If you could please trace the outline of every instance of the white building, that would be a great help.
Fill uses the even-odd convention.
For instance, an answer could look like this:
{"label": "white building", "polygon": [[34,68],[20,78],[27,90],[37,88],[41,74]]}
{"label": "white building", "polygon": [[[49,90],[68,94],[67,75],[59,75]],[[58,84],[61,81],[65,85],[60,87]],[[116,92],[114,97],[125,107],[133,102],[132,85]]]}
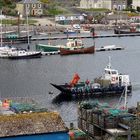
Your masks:
{"label": "white building", "polygon": [[80,8],[90,9],[91,8],[104,8],[112,10],[114,9],[118,10],[122,10],[126,8],[127,6],[127,0],[81,0],[80,3]]}
{"label": "white building", "polygon": [[137,9],[137,7],[140,7],[140,0],[133,0],[132,3],[132,7],[133,9]]}
{"label": "white building", "polygon": [[102,3],[103,5],[102,0],[81,0],[80,3],[80,8],[90,9],[91,8],[102,8],[102,6],[103,8]]}

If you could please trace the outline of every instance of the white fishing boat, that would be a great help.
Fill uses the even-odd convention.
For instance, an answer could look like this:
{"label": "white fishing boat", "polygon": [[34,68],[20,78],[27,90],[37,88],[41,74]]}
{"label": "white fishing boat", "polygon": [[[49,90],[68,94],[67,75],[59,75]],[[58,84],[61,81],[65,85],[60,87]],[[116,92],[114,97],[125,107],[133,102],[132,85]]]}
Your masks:
{"label": "white fishing boat", "polygon": [[105,45],[107,46],[103,46],[101,47],[96,49],[96,51],[108,51],[119,50],[123,50],[124,48],[124,47],[113,45]]}
{"label": "white fishing boat", "polygon": [[17,50],[19,49],[12,51],[8,53],[8,58],[11,59],[26,59],[35,58],[39,58],[43,55],[42,54],[41,52],[34,51],[30,51],[23,49]]}

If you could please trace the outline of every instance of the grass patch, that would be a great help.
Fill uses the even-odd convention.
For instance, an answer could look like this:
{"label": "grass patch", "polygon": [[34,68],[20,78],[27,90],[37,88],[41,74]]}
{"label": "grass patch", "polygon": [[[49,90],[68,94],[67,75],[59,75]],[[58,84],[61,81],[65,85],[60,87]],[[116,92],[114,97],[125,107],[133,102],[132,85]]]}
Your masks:
{"label": "grass patch", "polygon": [[[14,19],[16,20],[10,19],[3,19],[2,22],[3,26],[4,24],[17,25],[18,25],[18,20]],[[31,25],[35,24],[36,23],[38,22],[35,20],[30,20],[27,22]],[[27,23],[26,20],[20,20],[20,24],[26,24]]]}
{"label": "grass patch", "polygon": [[81,9],[81,10],[94,12],[106,12],[111,10],[104,8],[91,8],[89,9]]}

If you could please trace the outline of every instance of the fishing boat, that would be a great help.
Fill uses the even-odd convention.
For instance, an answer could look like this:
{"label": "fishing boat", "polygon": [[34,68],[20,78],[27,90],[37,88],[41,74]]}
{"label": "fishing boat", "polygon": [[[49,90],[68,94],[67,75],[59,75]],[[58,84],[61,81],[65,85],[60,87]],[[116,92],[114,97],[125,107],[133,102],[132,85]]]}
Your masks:
{"label": "fishing boat", "polygon": [[16,50],[9,52],[8,53],[8,58],[11,59],[26,59],[35,58],[39,58],[43,55],[42,54],[41,52],[34,51],[30,51],[23,49],[16,49]]}
{"label": "fishing boat", "polygon": [[80,33],[80,29],[68,28],[66,30],[65,29],[63,33],[66,34],[73,34]]}
{"label": "fishing boat", "polygon": [[66,55],[79,54],[91,54],[95,52],[95,46],[91,46],[91,47],[82,48],[70,49],[60,48],[60,55]]}
{"label": "fishing boat", "polygon": [[127,86],[127,93],[131,93],[132,91],[132,87],[131,83],[129,79],[129,75],[123,74],[119,74],[118,70],[114,69],[111,68],[111,64],[109,60],[109,64],[104,68],[104,73],[102,76],[91,81],[88,79],[84,81],[78,81],[80,80],[80,76],[76,73],[73,78],[72,81],[67,83],[63,84],[60,85],[51,83],[51,85],[57,89],[62,93],[58,94],[63,96],[60,97],[69,97],[67,98],[76,97],[81,97],[83,98],[87,96],[90,97],[94,97],[96,96],[101,97],[105,97],[109,95],[110,96],[120,95],[124,92],[125,92]]}
{"label": "fishing boat", "polygon": [[124,48],[124,47],[113,45],[105,45],[107,46],[103,46],[101,47],[96,49],[96,51],[108,51],[119,50],[123,50]]}
{"label": "fishing boat", "polygon": [[36,49],[37,51],[48,52],[53,52],[60,51],[60,48],[74,48],[72,49],[77,48],[83,48],[83,44],[81,39],[68,39],[66,45],[58,45],[44,44],[38,44],[36,45]]}
{"label": "fishing boat", "polygon": [[140,31],[136,29],[137,28],[133,26],[128,29],[122,29],[119,27],[114,29],[114,34],[140,34]]}
{"label": "fishing boat", "polygon": [[[4,35],[6,36],[2,38],[4,44],[9,44],[22,43],[27,43],[28,41],[28,36],[26,35],[20,35],[20,36],[17,34],[7,34],[9,35]],[[31,41],[31,37],[33,36],[29,35],[29,41]]]}

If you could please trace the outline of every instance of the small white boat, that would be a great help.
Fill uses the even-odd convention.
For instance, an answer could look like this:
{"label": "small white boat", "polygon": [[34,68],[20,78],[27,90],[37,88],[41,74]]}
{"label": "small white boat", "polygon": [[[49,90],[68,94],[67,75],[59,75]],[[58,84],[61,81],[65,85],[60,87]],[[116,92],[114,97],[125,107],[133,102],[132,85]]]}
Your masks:
{"label": "small white boat", "polygon": [[107,45],[105,46],[100,47],[102,48],[97,48],[96,51],[108,51],[119,50],[123,50],[124,48],[120,46],[112,45]]}
{"label": "small white boat", "polygon": [[38,51],[29,51],[24,49],[18,50],[19,49],[12,51],[8,53],[8,58],[11,59],[25,59],[36,58],[40,58],[42,55],[42,53]]}

